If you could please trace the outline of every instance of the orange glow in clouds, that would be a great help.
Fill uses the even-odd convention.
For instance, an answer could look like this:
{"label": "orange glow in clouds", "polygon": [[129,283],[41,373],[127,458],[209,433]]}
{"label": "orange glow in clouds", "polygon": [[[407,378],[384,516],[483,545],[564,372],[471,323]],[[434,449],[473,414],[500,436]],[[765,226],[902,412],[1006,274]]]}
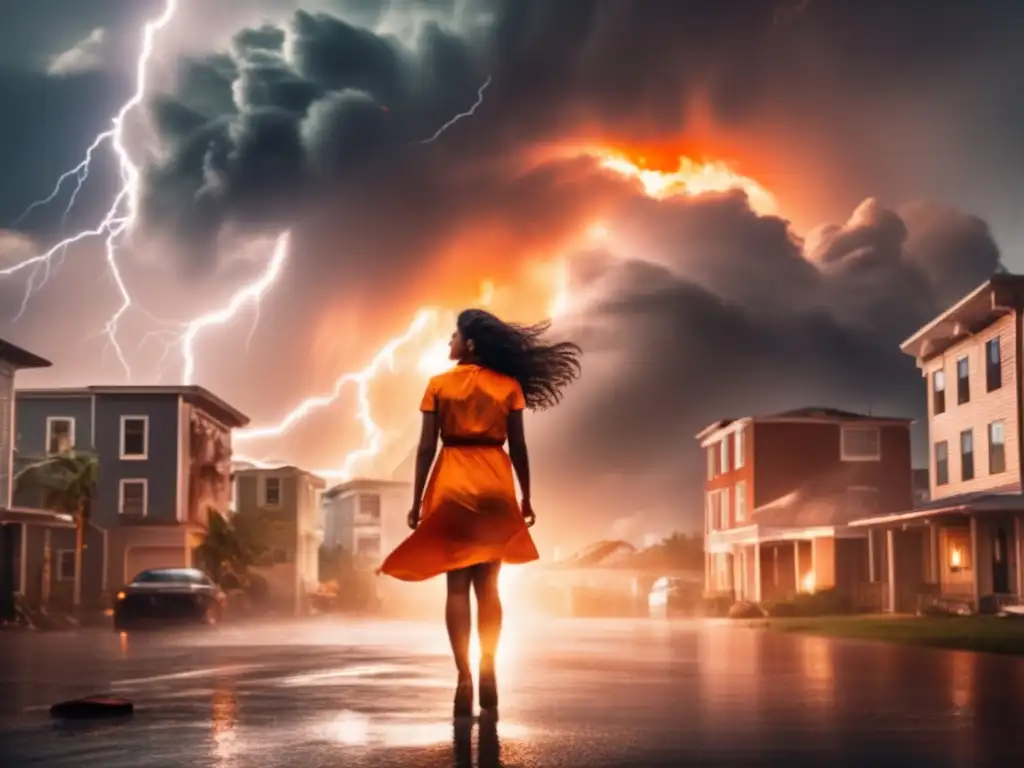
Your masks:
{"label": "orange glow in clouds", "polygon": [[[447,344],[456,319],[454,310],[421,307],[406,330],[385,341],[363,369],[340,374],[330,388],[295,404],[274,423],[235,431],[235,443],[245,447],[283,436],[314,412],[333,406],[344,388],[356,390],[356,414],[345,416],[345,424],[357,425],[362,436],[357,446],[336,457],[331,467],[314,470],[324,478],[345,480],[358,476],[389,478],[413,448],[418,430],[416,403],[426,379],[450,366]],[[614,222],[607,222],[597,210],[573,230],[524,233],[496,221],[478,223],[455,237],[438,261],[430,265],[425,272],[434,292],[441,290],[446,295],[434,297],[450,307],[477,291],[469,303],[520,322],[535,322],[546,317],[557,318],[571,310],[566,252],[587,243],[610,241],[614,236]],[[776,212],[776,200],[761,184],[716,160],[698,160],[664,151],[649,153],[580,145],[556,149],[557,158],[591,157],[600,168],[639,183],[645,195],[655,200],[744,191],[753,210],[763,215]]]}

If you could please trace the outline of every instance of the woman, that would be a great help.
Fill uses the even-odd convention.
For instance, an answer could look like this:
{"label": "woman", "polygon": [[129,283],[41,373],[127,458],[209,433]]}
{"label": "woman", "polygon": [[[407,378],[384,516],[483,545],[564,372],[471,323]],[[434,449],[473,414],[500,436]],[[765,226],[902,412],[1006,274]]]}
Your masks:
{"label": "woman", "polygon": [[[559,402],[563,388],[580,374],[579,347],[571,343],[545,344],[541,341],[548,324],[525,327],[505,323],[483,310],[466,310],[460,314],[450,344],[450,358],[459,364],[430,381],[421,404],[423,422],[417,457],[413,504],[407,522],[414,532],[387,557],[380,570],[401,580],[418,581],[447,573],[446,622],[458,674],[454,711],[456,718],[473,714],[474,688],[469,657],[471,626],[470,588],[477,594],[478,630],[481,652],[479,698],[481,709],[493,710],[498,706],[494,661],[503,617],[498,591],[498,574],[501,563],[525,563],[539,558],[528,529],[533,523],[530,476],[523,422],[523,408],[543,409]],[[439,433],[443,448],[427,484],[426,480],[435,456]],[[523,501],[517,504],[512,469],[518,477]],[[508,455],[502,448],[508,439]]]}

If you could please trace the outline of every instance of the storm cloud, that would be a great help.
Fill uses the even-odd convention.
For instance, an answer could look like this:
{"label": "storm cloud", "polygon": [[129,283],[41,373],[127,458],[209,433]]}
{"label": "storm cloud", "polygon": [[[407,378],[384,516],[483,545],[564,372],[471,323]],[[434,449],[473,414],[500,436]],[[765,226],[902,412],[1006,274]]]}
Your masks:
{"label": "storm cloud", "polygon": [[[997,137],[1008,111],[1024,102],[1012,73],[1024,65],[1007,4],[766,2],[733,4],[650,0],[497,0],[490,2],[359,3],[361,15],[310,9],[238,30],[226,46],[178,62],[176,84],[147,101],[160,151],[144,171],[142,230],[171,244],[166,253],[190,293],[223,278],[224,234],[265,235],[291,227],[295,245],[285,284],[268,297],[252,353],[227,367],[203,366],[205,382],[265,424],[325,380],[312,369],[350,370],[426,302],[471,302],[486,278],[529,297],[520,274],[531,262],[568,258],[570,307],[554,329],[584,346],[584,374],[560,407],[530,422],[539,512],[557,537],[595,537],[619,518],[640,519],[654,532],[699,526],[703,461],[692,435],[714,419],[816,404],[919,418],[923,413],[925,387],[899,341],[1000,267],[1000,252],[985,220],[960,209],[968,188],[982,188],[1016,157],[1010,144],[976,142],[980,124]],[[718,159],[761,183],[779,201],[775,214],[759,213],[738,190],[656,199],[579,147],[629,148],[631,157]],[[308,467],[322,465],[327,431],[320,422],[274,450]],[[489,77],[481,108],[432,143],[422,143],[447,121],[470,108]],[[985,71],[992,99],[982,101],[972,77]],[[591,241],[580,234],[596,221],[608,236]],[[346,411],[331,429],[355,432]]]}

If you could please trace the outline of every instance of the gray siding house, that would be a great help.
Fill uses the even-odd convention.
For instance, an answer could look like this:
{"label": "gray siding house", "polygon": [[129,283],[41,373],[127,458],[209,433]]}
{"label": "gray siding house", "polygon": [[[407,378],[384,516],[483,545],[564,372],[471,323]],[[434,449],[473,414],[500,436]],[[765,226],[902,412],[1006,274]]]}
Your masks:
{"label": "gray siding house", "polygon": [[[99,479],[86,538],[82,578],[82,605],[107,603],[110,594],[141,571],[151,568],[192,565],[194,550],[201,542],[211,511],[227,514],[231,492],[231,430],[248,424],[247,417],[205,389],[194,386],[167,387],[97,386],[81,388],[21,390],[15,392],[15,447],[22,462],[76,448],[94,450],[99,460]],[[61,602],[69,596],[74,577],[74,533],[52,532],[53,598]],[[26,546],[28,582],[24,591],[29,600],[40,597],[47,550],[41,536],[29,530]],[[27,504],[34,502],[29,497],[17,499]]]}
{"label": "gray siding house", "polygon": [[14,385],[16,372],[21,369],[50,367],[50,362],[0,338],[0,621],[14,619],[14,595],[23,592],[26,580],[24,546],[29,528],[47,530],[52,527],[68,527],[69,521],[40,510],[12,508],[14,473]]}

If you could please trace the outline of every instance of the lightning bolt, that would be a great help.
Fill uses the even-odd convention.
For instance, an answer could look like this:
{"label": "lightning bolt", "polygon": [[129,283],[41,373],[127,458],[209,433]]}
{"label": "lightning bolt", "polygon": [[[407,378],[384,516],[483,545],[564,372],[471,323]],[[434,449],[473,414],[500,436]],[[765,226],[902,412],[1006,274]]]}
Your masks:
{"label": "lightning bolt", "polygon": [[[9,276],[28,268],[44,265],[49,269],[53,257],[70,246],[94,237],[104,237],[108,269],[115,282],[121,301],[120,305],[108,319],[103,330],[130,380],[133,374],[117,337],[118,324],[126,312],[134,305],[118,265],[116,255],[121,237],[132,228],[136,220],[140,185],[140,173],[124,144],[124,128],[127,117],[142,103],[146,94],[146,73],[152,54],[156,34],[170,21],[177,9],[177,0],[167,0],[163,13],[158,18],[144,25],[142,50],[136,64],[136,91],[113,118],[111,128],[98,135],[90,146],[83,161],[60,177],[52,193],[46,198],[30,205],[19,220],[23,220],[34,208],[47,204],[57,197],[65,181],[74,177],[77,181],[65,214],[73,205],[79,191],[87,179],[95,152],[104,144],[109,144],[118,161],[122,185],[101,221],[94,228],[81,231],[62,240],[46,252],[24,260],[0,271],[0,277]],[[34,283],[31,279],[29,285],[30,293]]]}
{"label": "lightning bolt", "polygon": [[360,448],[350,451],[342,460],[340,469],[327,472],[344,480],[351,478],[354,467],[361,461],[380,453],[383,432],[373,419],[369,395],[370,384],[383,369],[394,371],[394,356],[399,349],[415,340],[439,315],[438,309],[424,308],[417,312],[412,322],[403,333],[389,340],[363,369],[342,375],[335,380],[332,390],[327,394],[305,398],[278,423],[270,426],[237,429],[232,437],[236,441],[255,440],[282,436],[311,414],[335,403],[348,385],[355,385],[358,404],[356,418],[363,430],[365,440]]}
{"label": "lightning bolt", "polygon": [[427,144],[432,143],[436,140],[451,127],[463,119],[473,116],[478,108],[482,105],[485,91],[491,82],[492,78],[489,75],[477,92],[477,98],[474,104],[467,110],[454,116],[439,128],[431,137],[420,142],[422,144]]}
{"label": "lightning bolt", "polygon": [[223,308],[198,317],[189,322],[181,339],[182,354],[184,359],[182,383],[188,385],[193,383],[196,365],[194,347],[197,336],[204,330],[213,326],[220,326],[229,323],[244,305],[251,303],[258,310],[263,296],[276,282],[284,266],[289,254],[290,232],[283,232],[277,239],[271,259],[266,269],[260,277],[238,290],[230,299],[227,305]]}

